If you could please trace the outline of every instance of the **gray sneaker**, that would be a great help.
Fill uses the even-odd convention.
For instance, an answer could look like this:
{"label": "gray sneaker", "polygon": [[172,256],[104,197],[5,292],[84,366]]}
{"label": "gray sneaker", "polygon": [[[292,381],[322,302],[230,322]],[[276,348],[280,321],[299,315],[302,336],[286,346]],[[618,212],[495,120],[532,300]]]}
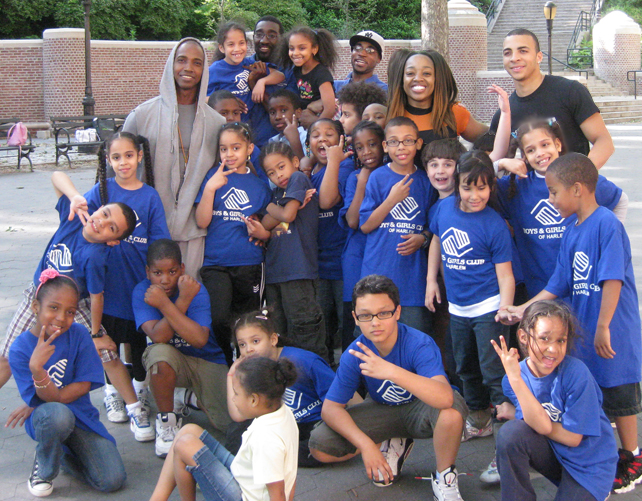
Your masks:
{"label": "gray sneaker", "polygon": [[37,459],[34,459],[34,463],[32,468],[32,472],[28,481],[28,489],[30,493],[34,496],[39,497],[44,497],[48,496],[52,493],[53,489],[53,485],[52,481],[42,479],[39,475],[39,467]]}
{"label": "gray sneaker", "polygon": [[404,463],[413,448],[414,442],[413,438],[393,438],[383,442],[380,449],[384,457],[392,470],[393,476],[392,480],[386,484],[382,473],[379,473],[379,477],[378,480],[373,480],[374,485],[380,487],[386,487],[391,485],[398,480]]}
{"label": "gray sneaker", "polygon": [[170,449],[176,434],[182,426],[182,419],[177,417],[175,413],[172,412],[168,413],[158,413],[156,419],[156,433],[155,452],[158,457],[165,458],[167,455]]}

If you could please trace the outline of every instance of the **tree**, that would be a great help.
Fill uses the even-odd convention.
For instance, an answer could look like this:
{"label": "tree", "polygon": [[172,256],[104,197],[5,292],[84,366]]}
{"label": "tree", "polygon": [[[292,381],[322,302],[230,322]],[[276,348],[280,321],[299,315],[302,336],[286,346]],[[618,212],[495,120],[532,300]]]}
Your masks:
{"label": "tree", "polygon": [[448,36],[449,28],[447,0],[422,0],[421,19],[421,36],[423,49],[433,49],[439,51],[448,61]]}

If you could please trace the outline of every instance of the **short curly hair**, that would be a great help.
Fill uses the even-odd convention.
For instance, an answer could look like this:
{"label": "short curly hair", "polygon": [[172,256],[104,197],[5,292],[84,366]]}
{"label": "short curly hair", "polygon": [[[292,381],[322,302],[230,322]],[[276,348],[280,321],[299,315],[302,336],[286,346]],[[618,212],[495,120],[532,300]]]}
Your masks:
{"label": "short curly hair", "polygon": [[361,82],[357,83],[353,82],[346,85],[339,90],[337,98],[340,104],[349,104],[354,106],[356,113],[361,117],[366,107],[371,104],[376,103],[386,106],[387,102],[387,95],[378,85],[370,83],[365,83]]}

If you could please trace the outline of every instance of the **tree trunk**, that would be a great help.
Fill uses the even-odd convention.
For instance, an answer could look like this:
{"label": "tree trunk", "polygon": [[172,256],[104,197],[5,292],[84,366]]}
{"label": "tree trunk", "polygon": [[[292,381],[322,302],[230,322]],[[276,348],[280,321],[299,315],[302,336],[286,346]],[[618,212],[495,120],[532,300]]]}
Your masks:
{"label": "tree trunk", "polygon": [[422,49],[433,49],[439,51],[448,61],[448,35],[449,31],[448,12],[448,4],[447,0],[422,0],[421,23],[422,45]]}

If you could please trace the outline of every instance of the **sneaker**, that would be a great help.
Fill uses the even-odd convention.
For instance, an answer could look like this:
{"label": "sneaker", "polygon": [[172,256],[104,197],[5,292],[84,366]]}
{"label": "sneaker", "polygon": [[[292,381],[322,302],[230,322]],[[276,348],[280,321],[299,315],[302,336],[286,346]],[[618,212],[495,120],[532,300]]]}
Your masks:
{"label": "sneaker", "polygon": [[181,427],[182,423],[182,419],[177,417],[175,413],[172,412],[168,413],[158,413],[156,420],[156,433],[155,452],[158,457],[165,458],[168,453],[176,434]]}
{"label": "sneaker", "polygon": [[480,475],[480,481],[481,481],[487,484],[496,484],[500,483],[500,476],[498,472],[497,464],[495,455],[485,471]]}
{"label": "sneaker", "polygon": [[151,405],[150,392],[148,388],[143,388],[135,392],[138,400],[139,400],[149,416],[151,413]]}
{"label": "sneaker", "polygon": [[465,426],[462,436],[461,442],[465,442],[471,439],[476,438],[489,436],[493,434],[493,427],[492,420],[490,417],[487,422],[483,427],[479,428],[476,427],[467,420],[466,419]]}
{"label": "sneaker", "polygon": [[617,494],[625,493],[635,489],[636,485],[642,482],[642,453],[636,456],[631,452],[623,449],[619,449],[619,456],[617,465],[616,476],[614,481],[612,490]]}
{"label": "sneaker", "polygon": [[104,403],[107,413],[107,417],[110,422],[120,423],[125,422],[129,420],[126,410],[124,401],[121,396],[117,393],[113,393],[104,397]]}
{"label": "sneaker", "polygon": [[53,489],[53,485],[52,481],[48,481],[41,478],[38,473],[39,467],[37,459],[35,459],[34,462],[31,475],[28,481],[28,489],[30,493],[34,496],[39,497],[44,497],[48,496],[52,493]]}
{"label": "sneaker", "polygon": [[432,476],[432,481],[433,497],[434,501],[463,501],[458,488],[458,473],[456,468],[453,464],[443,475],[439,475],[436,471]]}
{"label": "sneaker", "polygon": [[154,440],[156,435],[154,430],[150,424],[149,415],[143,406],[141,406],[130,413],[130,430],[134,433],[136,441],[143,442]]}
{"label": "sneaker", "polygon": [[174,388],[174,413],[185,417],[190,414],[192,409],[197,410],[199,408],[190,404],[193,394],[194,394],[192,390],[185,388]]}
{"label": "sneaker", "polygon": [[384,478],[382,473],[379,473],[379,480],[373,480],[374,485],[381,487],[386,487],[391,485],[399,479],[403,464],[409,455],[414,445],[414,440],[411,438],[393,438],[383,442],[380,449],[384,457],[392,470],[393,476],[392,480],[388,484],[384,483]]}

